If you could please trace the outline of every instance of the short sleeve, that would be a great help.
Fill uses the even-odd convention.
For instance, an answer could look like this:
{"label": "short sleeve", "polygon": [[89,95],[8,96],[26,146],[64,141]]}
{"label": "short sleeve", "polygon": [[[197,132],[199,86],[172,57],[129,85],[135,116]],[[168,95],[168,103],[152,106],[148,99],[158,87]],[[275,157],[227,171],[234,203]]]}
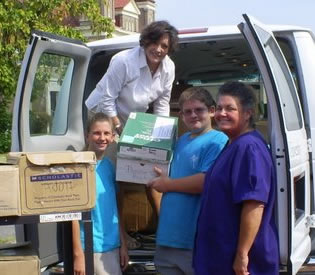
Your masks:
{"label": "short sleeve", "polygon": [[272,178],[272,164],[267,156],[268,153],[267,148],[264,150],[258,146],[252,144],[245,146],[241,146],[235,155],[234,163],[231,176],[233,203],[239,203],[246,200],[253,200],[262,202],[267,203],[269,195]]}
{"label": "short sleeve", "polygon": [[202,151],[203,155],[200,159],[199,168],[200,166],[200,172],[205,173],[210,168],[211,168],[217,158],[226,144],[228,139],[223,133],[219,132],[214,138],[213,136],[213,142],[205,148],[204,147]]}

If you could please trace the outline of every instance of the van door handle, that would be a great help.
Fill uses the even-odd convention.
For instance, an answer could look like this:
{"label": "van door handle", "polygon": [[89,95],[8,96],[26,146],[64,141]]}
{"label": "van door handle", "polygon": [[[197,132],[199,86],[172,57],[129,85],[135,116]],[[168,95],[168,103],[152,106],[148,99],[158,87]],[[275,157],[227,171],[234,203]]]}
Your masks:
{"label": "van door handle", "polygon": [[276,158],[279,159],[280,158],[284,158],[284,155],[276,155]]}

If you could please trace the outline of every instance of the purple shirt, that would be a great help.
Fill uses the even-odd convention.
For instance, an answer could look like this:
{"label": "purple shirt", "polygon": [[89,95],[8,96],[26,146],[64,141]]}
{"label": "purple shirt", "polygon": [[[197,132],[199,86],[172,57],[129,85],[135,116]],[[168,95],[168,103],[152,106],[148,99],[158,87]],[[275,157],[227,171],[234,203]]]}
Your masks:
{"label": "purple shirt", "polygon": [[204,189],[202,196],[201,208],[197,226],[193,263],[196,274],[215,275],[235,275],[232,267],[236,251],[239,236],[240,218],[242,207],[242,202],[246,200],[252,200],[263,202],[265,206],[261,224],[249,254],[249,261],[248,270],[251,275],[272,275],[279,274],[279,257],[278,238],[274,218],[275,186],[276,182],[274,165],[269,150],[260,134],[256,130],[242,135],[224,149],[215,163],[206,175]]}

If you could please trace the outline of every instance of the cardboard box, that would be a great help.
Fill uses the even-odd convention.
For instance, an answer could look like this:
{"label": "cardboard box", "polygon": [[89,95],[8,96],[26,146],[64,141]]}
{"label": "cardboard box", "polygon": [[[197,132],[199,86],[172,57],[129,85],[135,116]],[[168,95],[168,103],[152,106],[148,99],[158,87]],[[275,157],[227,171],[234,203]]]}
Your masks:
{"label": "cardboard box", "polygon": [[148,201],[144,186],[137,184],[126,183],[120,187],[124,189],[123,201],[124,225],[127,232],[146,232],[155,233],[157,228],[157,216],[154,212],[149,201]]}
{"label": "cardboard box", "polygon": [[8,158],[8,163],[13,164],[11,167],[7,165],[0,170],[1,186],[2,190],[15,190],[8,196],[11,198],[6,198],[4,194],[0,193],[0,213],[2,216],[15,215],[32,215],[87,210],[93,208],[95,204],[95,164],[96,160],[94,152],[72,152],[67,152],[27,153],[9,153]]}
{"label": "cardboard box", "polygon": [[18,248],[14,249],[10,249],[0,250],[0,274],[7,275],[5,274],[12,275],[40,275],[40,263],[39,259],[31,249],[25,248]]}
{"label": "cardboard box", "polygon": [[178,117],[166,117],[137,112],[137,113],[131,112],[118,142],[118,153],[121,155],[129,156],[133,158],[137,158],[149,160],[170,161],[172,157],[172,154],[177,136],[177,129]]}
{"label": "cardboard box", "polygon": [[20,196],[19,181],[19,170],[18,166],[14,165],[0,165],[0,216],[5,216],[20,215],[20,205],[19,201]]}
{"label": "cardboard box", "polygon": [[118,144],[116,179],[119,181],[124,181],[138,183],[146,183],[157,175],[153,172],[153,166],[159,166],[167,175],[168,173],[169,164],[172,158],[174,148],[177,136],[177,131],[178,117],[166,117],[137,112],[137,113],[132,112],[129,116],[127,122],[121,135]]}
{"label": "cardboard box", "polygon": [[120,181],[137,183],[144,184],[148,183],[152,179],[156,177],[156,173],[154,171],[154,167],[159,167],[167,175],[169,171],[169,167],[170,163],[168,161],[162,162],[153,161],[137,159],[127,158],[118,154],[117,156],[116,171],[117,169],[116,176],[116,180]]}

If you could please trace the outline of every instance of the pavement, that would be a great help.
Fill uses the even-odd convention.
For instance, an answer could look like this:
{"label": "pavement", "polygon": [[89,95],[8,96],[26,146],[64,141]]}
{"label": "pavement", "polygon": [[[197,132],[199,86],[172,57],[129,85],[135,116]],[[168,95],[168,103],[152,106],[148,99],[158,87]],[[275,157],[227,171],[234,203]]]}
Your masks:
{"label": "pavement", "polygon": [[5,226],[0,226],[0,245],[2,242],[2,240],[7,240],[8,238],[15,237],[15,229],[14,225],[3,225]]}
{"label": "pavement", "polygon": [[[9,240],[10,241],[15,238],[15,229],[14,225],[7,225],[5,226],[0,226],[0,250],[1,248],[1,244],[5,243]],[[314,261],[312,264],[304,265],[298,273],[298,275],[314,275],[315,273],[315,260],[313,257]],[[47,270],[40,273],[43,275],[51,275],[51,273]]]}

